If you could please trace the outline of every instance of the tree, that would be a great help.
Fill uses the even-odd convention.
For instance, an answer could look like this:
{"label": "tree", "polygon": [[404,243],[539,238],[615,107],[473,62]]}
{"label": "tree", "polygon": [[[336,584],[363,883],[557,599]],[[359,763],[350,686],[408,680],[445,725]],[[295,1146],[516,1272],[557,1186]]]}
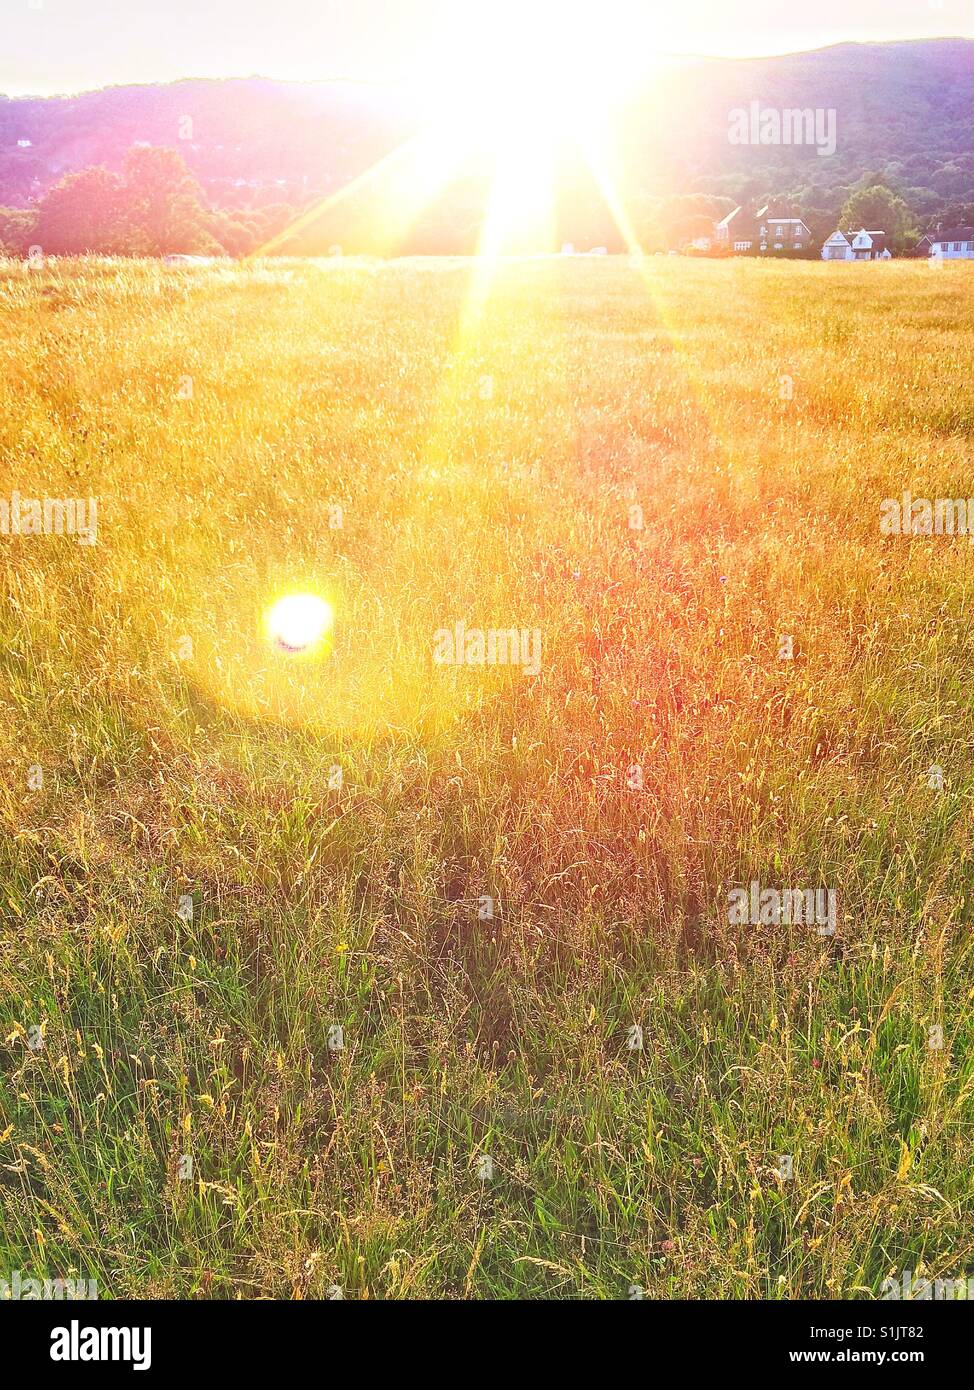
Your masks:
{"label": "tree", "polygon": [[974,203],[953,203],[944,208],[936,221],[946,227],[956,226],[961,227],[974,225]]}
{"label": "tree", "polygon": [[68,175],[50,189],[39,205],[35,234],[37,242],[47,254],[72,255],[92,253],[119,254],[129,249],[123,223],[122,184],[118,176],[101,167],[92,167],[77,173]]}
{"label": "tree", "polygon": [[37,213],[35,209],[0,207],[0,253],[23,257],[27,255],[30,245],[38,244],[37,229]]}
{"label": "tree", "polygon": [[160,255],[169,252],[222,254],[223,248],[210,232],[211,215],[203,203],[201,191],[178,152],[162,148],[145,147],[133,149],[126,158],[123,177],[97,166],[67,176],[47,192],[39,205],[32,239],[50,254]]}
{"label": "tree", "polygon": [[902,251],[914,243],[918,235],[914,215],[906,202],[882,183],[854,190],[847,199],[840,215],[840,224],[844,229],[856,231],[862,228],[871,231],[883,231],[892,250]]}
{"label": "tree", "polygon": [[124,204],[126,220],[143,233],[147,254],[160,255],[172,252],[213,254],[222,250],[208,229],[209,215],[203,201],[203,193],[178,151],[160,147],[138,147],[129,151],[124,164]]}
{"label": "tree", "polygon": [[211,224],[212,233],[223,249],[232,256],[237,257],[245,256],[256,250],[262,239],[254,226],[243,219],[228,212],[218,212],[212,215]]}
{"label": "tree", "polygon": [[734,206],[729,200],[700,194],[668,196],[662,200],[657,210],[662,242],[670,249],[678,249],[693,238],[712,236],[715,222],[720,220]]}

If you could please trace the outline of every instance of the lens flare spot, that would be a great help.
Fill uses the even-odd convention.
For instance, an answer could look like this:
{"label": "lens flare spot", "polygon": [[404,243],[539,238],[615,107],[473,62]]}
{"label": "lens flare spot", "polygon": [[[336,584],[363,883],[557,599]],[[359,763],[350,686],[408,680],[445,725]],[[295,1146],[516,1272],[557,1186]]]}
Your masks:
{"label": "lens flare spot", "polygon": [[318,649],[331,631],[334,623],[334,614],[330,604],[316,595],[304,593],[289,595],[280,599],[268,611],[265,625],[268,638],[281,650],[291,653],[307,653]]}

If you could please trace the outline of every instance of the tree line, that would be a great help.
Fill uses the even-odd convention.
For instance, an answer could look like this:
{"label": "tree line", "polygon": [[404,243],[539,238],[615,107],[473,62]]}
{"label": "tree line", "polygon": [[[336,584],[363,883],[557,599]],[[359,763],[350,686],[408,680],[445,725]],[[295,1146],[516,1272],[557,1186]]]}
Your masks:
{"label": "tree line", "polygon": [[291,222],[298,211],[285,203],[244,210],[213,210],[179,152],[168,147],[133,147],[125,157],[120,174],[99,165],[66,175],[43,195],[35,205],[24,208],[0,208],[0,254],[25,256],[34,245],[48,255],[76,255],[157,256],[169,253],[242,256],[254,252]]}
{"label": "tree line", "polygon": [[[119,173],[98,165],[65,176],[28,208],[0,208],[0,254],[26,256],[36,246],[46,255],[160,256],[171,253],[241,257],[268,248],[277,254],[324,255],[336,244],[349,253],[402,254],[468,254],[475,251],[489,196],[489,185],[455,185],[444,198],[420,212],[398,244],[388,243],[389,211],[373,191],[332,206],[326,199],[318,215],[302,216],[302,209],[283,203],[244,208],[213,208],[179,152],[168,147],[134,146],[125,156]],[[938,223],[974,223],[974,204],[956,204],[932,220],[919,217],[901,194],[877,173],[863,175],[840,206],[816,209],[784,198],[764,197],[778,216],[802,216],[812,232],[813,246],[802,255],[813,256],[835,228],[883,230],[895,255],[908,254],[923,230],[934,230]],[[641,247],[646,251],[679,250],[712,234],[713,225],[736,205],[729,197],[704,194],[653,196],[636,192],[629,201],[629,220]],[[628,249],[608,207],[591,183],[563,188],[555,246],[571,241],[580,251],[599,244],[614,252]]]}

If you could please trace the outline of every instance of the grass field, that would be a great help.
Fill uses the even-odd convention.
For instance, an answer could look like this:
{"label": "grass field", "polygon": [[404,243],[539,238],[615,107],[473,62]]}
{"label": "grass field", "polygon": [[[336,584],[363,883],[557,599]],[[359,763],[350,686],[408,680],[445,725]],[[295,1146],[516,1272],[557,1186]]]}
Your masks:
{"label": "grass field", "polygon": [[[465,262],[267,262],[176,272],[154,263],[0,263],[0,498],[98,498],[96,547],[67,536],[1,536],[0,685],[0,1271],[97,1279],[103,1296],[424,1298],[869,1297],[904,1270],[950,1278],[974,1269],[972,995],[974,554],[966,537],[881,535],[882,499],[974,495],[974,269],[907,263],[865,266],[597,259],[505,262],[488,291]],[[839,928],[729,922],[729,890],[752,883],[834,890]],[[311,588],[331,601],[334,642],[315,658],[275,650],[260,623],[274,597]],[[537,628],[542,669],[435,662],[437,632]]]}

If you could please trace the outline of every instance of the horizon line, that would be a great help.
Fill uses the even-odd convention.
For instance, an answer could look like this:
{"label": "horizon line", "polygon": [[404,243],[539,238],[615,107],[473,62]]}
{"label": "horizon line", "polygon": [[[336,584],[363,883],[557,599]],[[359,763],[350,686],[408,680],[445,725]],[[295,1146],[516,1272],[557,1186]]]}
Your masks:
{"label": "horizon line", "polygon": [[[120,81],[89,87],[68,88],[53,92],[28,91],[15,93],[6,90],[0,91],[0,101],[42,101],[72,98],[127,88],[176,86],[185,83],[224,83],[257,81],[296,86],[354,86],[384,90],[407,90],[426,83],[426,76],[393,78],[340,76],[304,77],[284,77],[254,72],[220,76],[187,74],[179,77]],[[798,57],[843,48],[886,47],[954,42],[974,45],[974,37],[960,34],[945,34],[881,39],[845,39],[804,49],[787,49],[766,53],[732,55],[686,50],[659,51],[653,55],[653,62],[644,75],[649,78],[653,67],[663,62],[706,62],[726,64],[774,61],[781,58]]]}

